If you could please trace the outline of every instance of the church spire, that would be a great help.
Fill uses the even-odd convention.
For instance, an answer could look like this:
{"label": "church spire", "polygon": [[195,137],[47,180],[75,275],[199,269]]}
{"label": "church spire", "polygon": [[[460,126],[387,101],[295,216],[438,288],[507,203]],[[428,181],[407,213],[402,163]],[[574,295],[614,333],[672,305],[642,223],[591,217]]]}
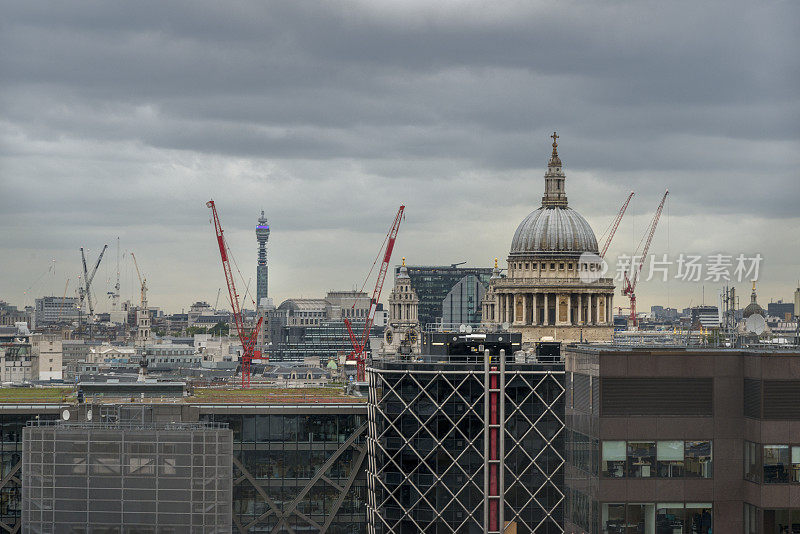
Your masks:
{"label": "church spire", "polygon": [[567,207],[568,203],[564,187],[565,175],[562,169],[562,163],[557,151],[558,144],[557,140],[559,137],[555,131],[550,137],[553,139],[552,147],[553,147],[545,177],[545,191],[542,200],[542,207],[550,208],[559,207]]}

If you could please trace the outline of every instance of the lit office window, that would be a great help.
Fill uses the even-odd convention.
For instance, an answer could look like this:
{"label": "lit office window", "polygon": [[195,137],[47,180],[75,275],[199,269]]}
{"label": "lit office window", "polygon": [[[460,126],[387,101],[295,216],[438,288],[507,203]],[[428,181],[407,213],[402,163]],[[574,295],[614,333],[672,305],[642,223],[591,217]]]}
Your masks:
{"label": "lit office window", "polygon": [[791,474],[791,478],[793,482],[800,482],[800,447],[794,445],[791,449],[791,458],[792,464],[791,468],[792,472]]}
{"label": "lit office window", "polygon": [[686,523],[686,527],[685,532],[704,534],[711,534],[713,525],[713,513],[711,503],[686,503],[685,513]]}
{"label": "lit office window", "polygon": [[647,478],[655,476],[656,443],[651,441],[647,442],[637,442],[629,441],[627,444],[627,468],[628,476],[639,478]]}
{"label": "lit office window", "polygon": [[764,445],[763,450],[763,477],[764,483],[788,483],[790,480],[790,447],[787,445]]}
{"label": "lit office window", "polygon": [[685,468],[685,476],[697,478],[710,478],[712,475],[712,450],[710,441],[685,441],[685,458],[684,462]]}
{"label": "lit office window", "polygon": [[684,529],[686,525],[686,520],[684,503],[658,503],[656,507],[656,518],[657,534],[675,534],[692,531],[689,529]]}
{"label": "lit office window", "polygon": [[683,476],[684,468],[684,441],[657,441],[657,468],[659,477],[674,478],[679,478]]}
{"label": "lit office window", "polygon": [[603,476],[615,478],[621,478],[625,476],[626,452],[626,441],[604,441],[602,447],[602,472]]}

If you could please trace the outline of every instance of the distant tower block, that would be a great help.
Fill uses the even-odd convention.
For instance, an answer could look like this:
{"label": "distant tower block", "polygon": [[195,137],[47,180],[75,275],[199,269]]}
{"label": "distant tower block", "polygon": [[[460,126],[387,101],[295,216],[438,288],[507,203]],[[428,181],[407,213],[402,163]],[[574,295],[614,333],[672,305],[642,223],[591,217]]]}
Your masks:
{"label": "distant tower block", "polygon": [[256,300],[257,306],[260,306],[263,299],[268,297],[268,271],[266,246],[270,235],[270,227],[262,209],[256,230],[256,235],[259,245],[257,265],[257,279]]}

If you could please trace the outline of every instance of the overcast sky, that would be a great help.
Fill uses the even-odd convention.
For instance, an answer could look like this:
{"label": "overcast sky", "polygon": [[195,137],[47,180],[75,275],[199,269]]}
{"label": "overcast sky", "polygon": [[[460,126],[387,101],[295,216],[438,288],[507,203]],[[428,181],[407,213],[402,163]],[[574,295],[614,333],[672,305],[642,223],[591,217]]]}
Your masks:
{"label": "overcast sky", "polygon": [[[600,236],[631,189],[637,193],[607,256],[633,252],[665,188],[671,192],[651,250],[658,254],[763,254],[758,300],[790,299],[800,276],[800,31],[799,2],[510,2],[396,1],[172,2],[139,0],[135,2],[0,2],[0,298],[22,306],[42,294],[74,293],[83,245],[94,259],[105,242],[111,246],[94,282],[100,310],[110,309],[105,294],[114,283],[116,237],[120,236],[123,298],[138,299],[128,251],[134,251],[150,287],[149,304],[176,312],[197,300],[214,301],[224,279],[205,201],[214,198],[243,278],[255,285],[256,240],[253,229],[262,208],[270,220],[270,295],[277,300],[360,287],[400,203],[407,206],[394,257],[416,264],[490,265],[495,255],[505,262],[515,227],[540,204],[552,132],[557,129],[570,205],[584,215]],[[658,304],[681,307],[701,302],[702,285],[676,281],[640,283],[639,309]],[[715,302],[719,283],[705,282],[706,302]],[[749,294],[748,282],[736,286]]]}

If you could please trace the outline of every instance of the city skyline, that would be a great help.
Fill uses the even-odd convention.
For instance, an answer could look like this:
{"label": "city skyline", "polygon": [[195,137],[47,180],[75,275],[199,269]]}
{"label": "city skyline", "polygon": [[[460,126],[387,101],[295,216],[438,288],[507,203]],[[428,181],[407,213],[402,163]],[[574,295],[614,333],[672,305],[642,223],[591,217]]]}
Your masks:
{"label": "city skyline", "polygon": [[[586,217],[599,238],[630,189],[637,191],[608,255],[613,258],[634,250],[664,189],[671,193],[651,250],[654,254],[761,254],[764,258],[758,286],[760,303],[790,298],[798,280],[797,198],[798,109],[791,92],[797,81],[790,20],[797,20],[797,6],[787,4],[719,10],[713,5],[586,6],[577,12],[520,3],[487,14],[479,5],[381,5],[333,2],[311,9],[308,4],[248,6],[230,10],[211,4],[187,14],[160,4],[130,12],[106,5],[8,5],[3,27],[0,169],[0,254],[4,258],[0,297],[22,307],[43,294],[61,295],[68,276],[72,295],[80,267],[79,246],[93,255],[120,235],[122,249],[134,251],[147,278],[151,305],[175,312],[199,299],[213,303],[224,282],[204,201],[214,197],[240,269],[254,293],[257,246],[252,225],[262,208],[270,221],[270,294],[278,305],[284,298],[322,296],[327,290],[360,287],[399,203],[408,206],[393,262],[406,255],[410,264],[467,264],[489,267],[496,256],[504,266],[515,225],[539,205],[552,130],[558,130],[570,203]],[[668,285],[644,281],[637,290],[641,310],[655,304],[680,308],[700,303],[701,285],[674,281]],[[95,282],[99,310],[111,309],[103,294],[114,283],[114,255],[108,250]],[[136,303],[139,291],[131,265],[122,276],[122,295]],[[719,284],[705,283],[705,302],[715,304]],[[770,32],[751,32],[750,19],[770,26]],[[749,281],[736,284],[740,295],[749,294]],[[54,257],[55,273],[46,274]]]}

